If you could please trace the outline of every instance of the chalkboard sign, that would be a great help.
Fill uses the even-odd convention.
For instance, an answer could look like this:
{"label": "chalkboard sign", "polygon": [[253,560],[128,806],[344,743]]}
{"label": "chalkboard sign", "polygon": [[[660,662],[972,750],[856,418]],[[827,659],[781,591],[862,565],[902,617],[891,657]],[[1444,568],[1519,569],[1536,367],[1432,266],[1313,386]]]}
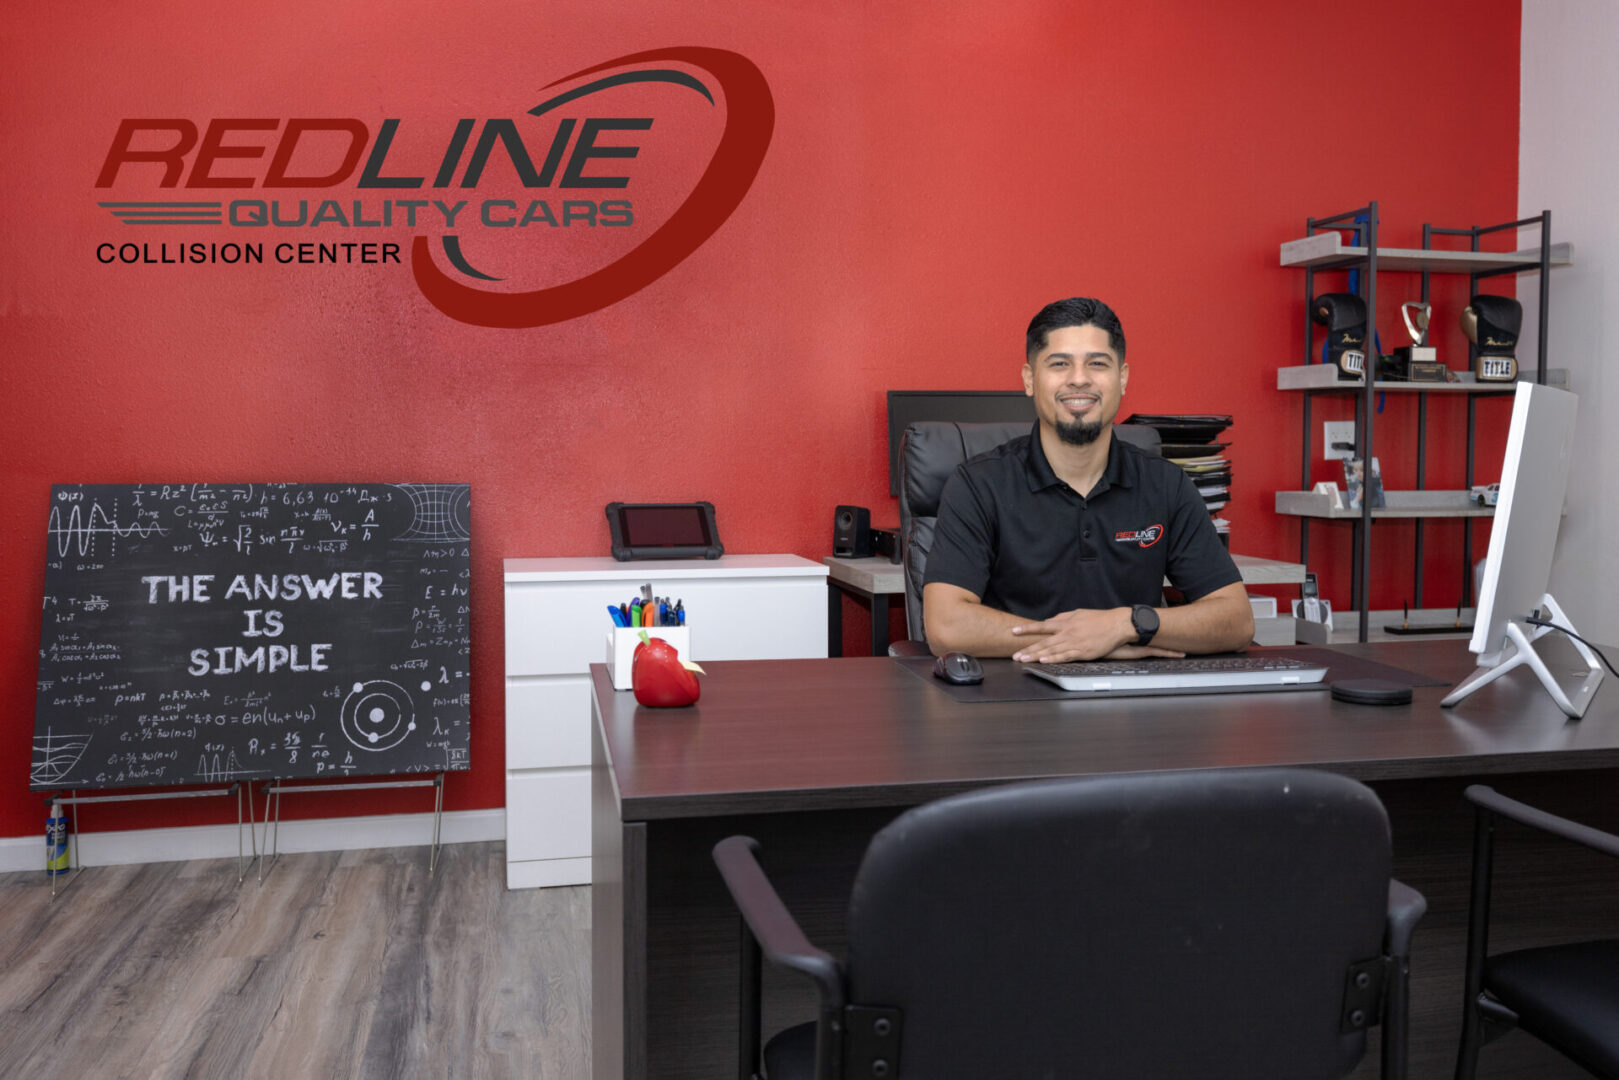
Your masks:
{"label": "chalkboard sign", "polygon": [[192,485],[58,485],[51,492],[31,784],[36,789],[124,787],[455,770],[470,768],[470,487],[465,484],[200,484]]}

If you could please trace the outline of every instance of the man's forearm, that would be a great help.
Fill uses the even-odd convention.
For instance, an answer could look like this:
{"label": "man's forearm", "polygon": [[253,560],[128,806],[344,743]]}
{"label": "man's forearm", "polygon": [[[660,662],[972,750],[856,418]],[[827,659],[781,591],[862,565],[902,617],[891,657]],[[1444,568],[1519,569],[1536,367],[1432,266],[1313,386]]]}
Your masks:
{"label": "man's forearm", "polygon": [[1012,627],[1028,624],[1029,620],[987,606],[978,601],[958,600],[947,604],[924,605],[924,622],[930,650],[936,655],[951,652],[963,652],[982,657],[1008,657],[1029,643],[1027,638],[1013,636]]}
{"label": "man's forearm", "polygon": [[1191,654],[1241,650],[1251,644],[1253,633],[1252,611],[1244,587],[1239,583],[1221,589],[1192,603],[1176,607],[1159,609],[1160,628],[1153,640],[1154,645]]}
{"label": "man's forearm", "polygon": [[936,655],[952,652],[963,652],[982,657],[1004,657],[1012,655],[1029,644],[1030,638],[1012,634],[1013,627],[1027,627],[1031,620],[985,605],[977,595],[957,586],[941,583],[929,583],[923,590],[924,625],[930,649]]}
{"label": "man's forearm", "polygon": [[1112,654],[1116,656],[1222,652],[1246,648],[1253,636],[1252,611],[1241,583],[1234,583],[1185,606],[1158,609],[1160,628],[1145,651],[1134,645],[1135,633],[1128,607],[1064,612],[1048,620],[1030,620],[984,605],[976,595],[951,585],[931,584],[924,589],[924,623],[930,648],[936,655],[956,651],[987,657],[1023,655],[1023,659],[1095,658]]}

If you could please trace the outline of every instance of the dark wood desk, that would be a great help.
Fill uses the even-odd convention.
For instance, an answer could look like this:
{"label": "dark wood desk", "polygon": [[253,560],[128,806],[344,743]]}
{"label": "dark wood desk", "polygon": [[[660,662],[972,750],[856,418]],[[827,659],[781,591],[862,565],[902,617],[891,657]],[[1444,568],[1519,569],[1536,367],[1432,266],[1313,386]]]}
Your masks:
{"label": "dark wood desk", "polygon": [[[1337,703],[1321,692],[964,705],[886,658],[713,663],[698,707],[688,711],[640,710],[629,693],[614,693],[600,664],[592,667],[596,720],[593,765],[593,1076],[670,1079],[734,1076],[738,924],[708,854],[719,838],[743,831],[761,840],[765,865],[813,941],[836,952],[850,883],[869,836],[906,807],[976,787],[1022,779],[1204,767],[1315,766],[1372,782],[1391,813],[1398,876],[1427,894],[1431,910],[1416,938],[1413,965],[1412,1077],[1449,1076],[1458,1032],[1471,819],[1461,788],[1482,778],[1513,794],[1609,828],[1619,827],[1612,768],[1619,764],[1619,690],[1601,690],[1584,722],[1569,722],[1521,669],[1482,690],[1454,711],[1437,708],[1445,687],[1419,688],[1411,706],[1381,709]],[[1619,926],[1619,871],[1597,857],[1514,835],[1501,841],[1492,945],[1502,949]],[[1455,682],[1473,668],[1462,642],[1431,641],[1346,646],[1342,651]],[[1517,1034],[1487,1048],[1480,1076],[1580,1076],[1526,1036]],[[766,972],[765,1033],[814,1015],[813,994],[778,972]],[[1375,1051],[1357,1076],[1375,1073]]]}

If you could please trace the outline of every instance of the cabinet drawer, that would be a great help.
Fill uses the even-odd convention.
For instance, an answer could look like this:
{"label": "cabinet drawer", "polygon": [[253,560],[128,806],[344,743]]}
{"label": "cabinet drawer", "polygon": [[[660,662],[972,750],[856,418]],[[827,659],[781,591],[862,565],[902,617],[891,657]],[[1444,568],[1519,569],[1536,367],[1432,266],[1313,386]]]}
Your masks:
{"label": "cabinet drawer", "polygon": [[[655,594],[683,599],[691,635],[691,658],[698,661],[826,656],[826,586],[824,577],[766,577],[660,580],[653,573],[647,579]],[[505,586],[506,676],[583,673],[591,663],[606,662],[606,640],[612,625],[606,605],[630,600],[639,587],[622,581],[509,583]]]}
{"label": "cabinet drawer", "polygon": [[590,768],[507,772],[506,835],[508,861],[587,857],[590,853]]}
{"label": "cabinet drawer", "polygon": [[506,686],[506,768],[525,769],[588,765],[590,761],[590,685],[588,676],[581,674],[532,679],[508,679]]}

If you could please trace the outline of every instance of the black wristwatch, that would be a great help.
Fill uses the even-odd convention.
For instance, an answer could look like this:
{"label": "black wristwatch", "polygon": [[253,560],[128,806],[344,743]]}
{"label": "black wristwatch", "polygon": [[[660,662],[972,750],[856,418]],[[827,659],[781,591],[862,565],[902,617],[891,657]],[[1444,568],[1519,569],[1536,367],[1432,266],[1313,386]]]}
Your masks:
{"label": "black wristwatch", "polygon": [[1134,645],[1145,646],[1149,644],[1159,629],[1160,623],[1158,613],[1152,606],[1145,604],[1137,604],[1132,608],[1131,617],[1132,626],[1138,632]]}

